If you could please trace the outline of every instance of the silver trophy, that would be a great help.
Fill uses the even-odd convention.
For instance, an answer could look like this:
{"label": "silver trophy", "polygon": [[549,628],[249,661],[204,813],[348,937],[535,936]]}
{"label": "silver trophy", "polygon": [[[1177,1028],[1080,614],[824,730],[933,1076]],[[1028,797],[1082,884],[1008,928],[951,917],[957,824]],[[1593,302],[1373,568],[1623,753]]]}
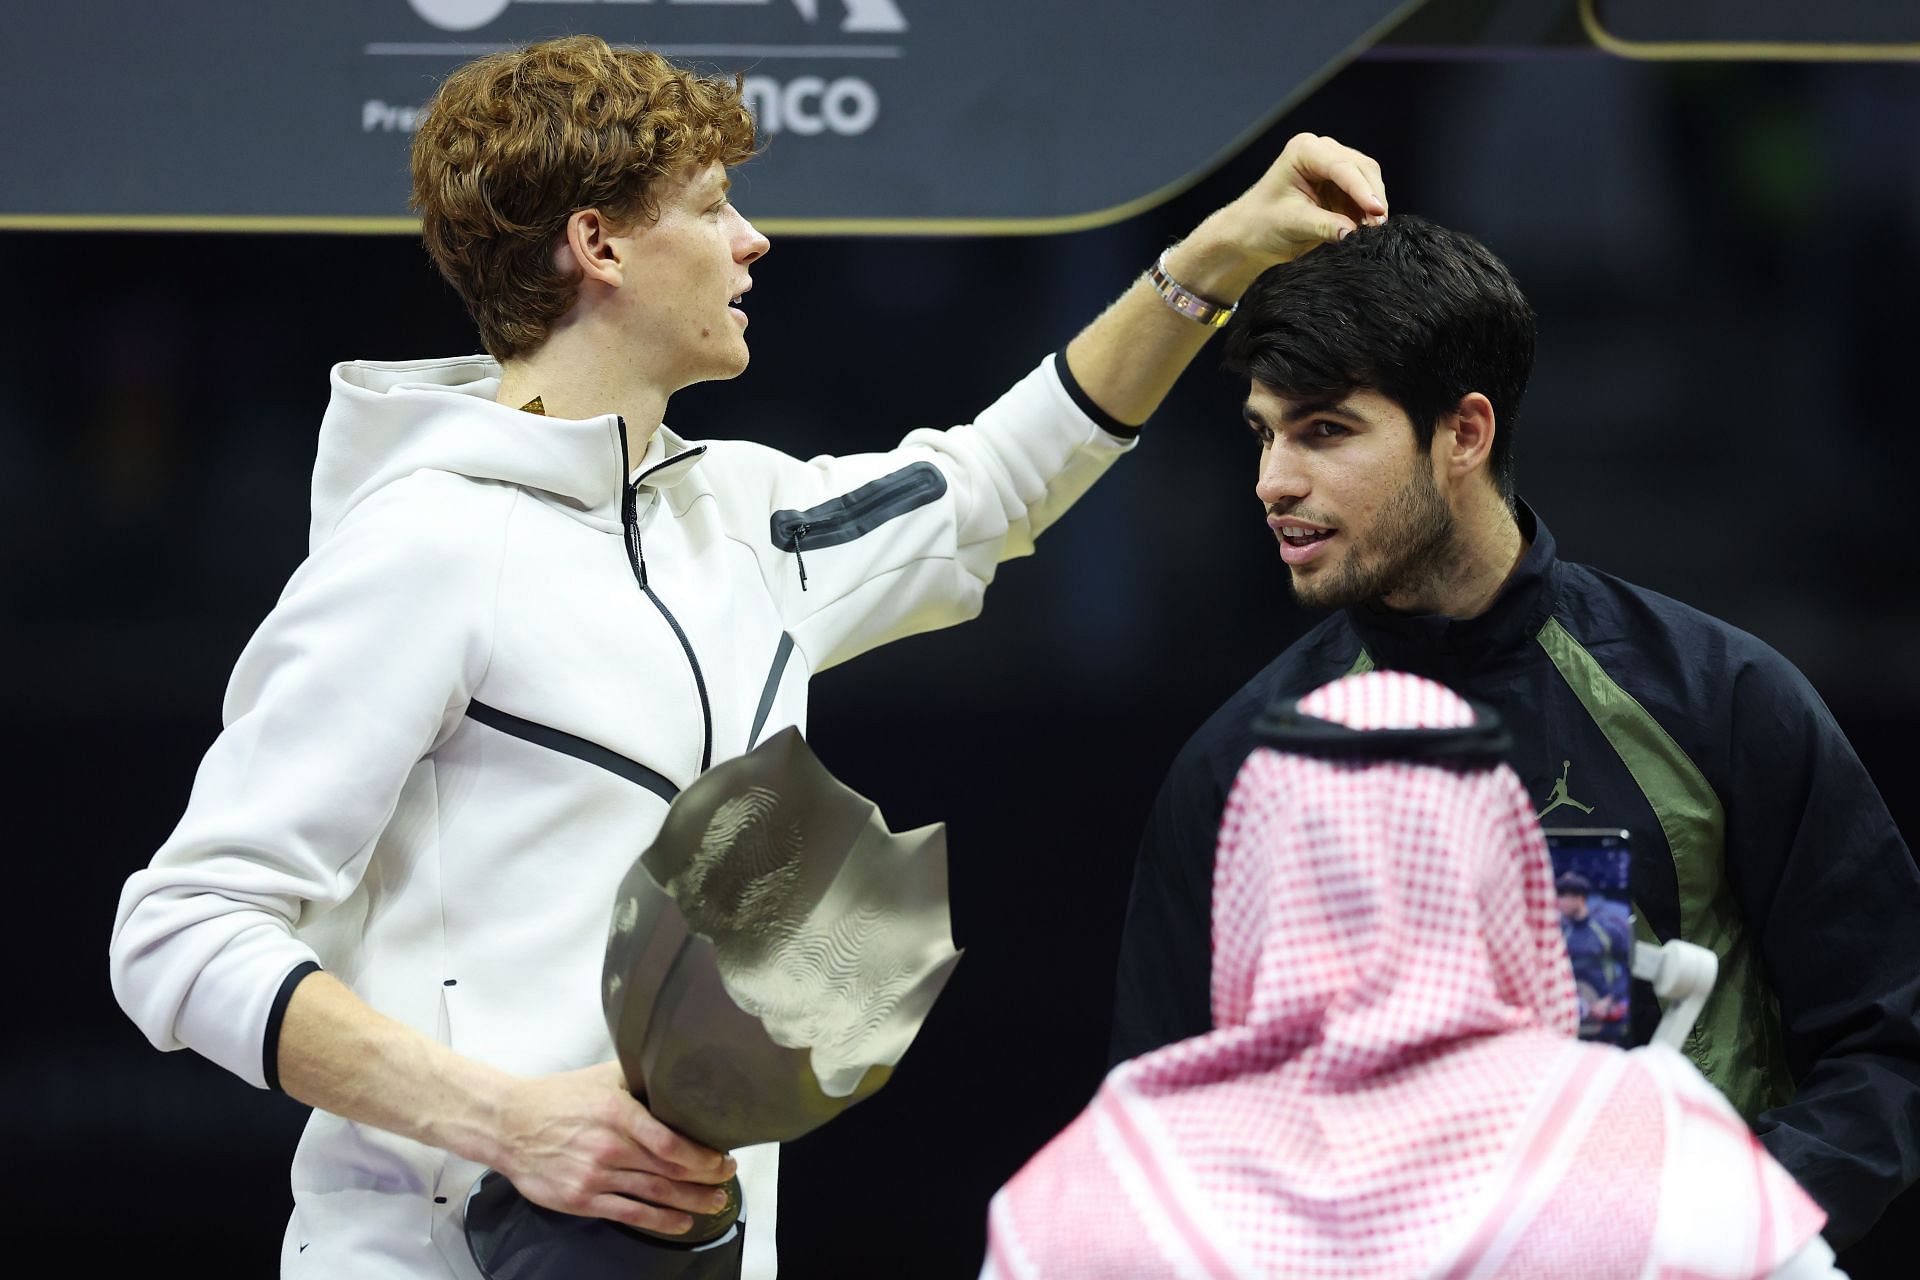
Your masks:
{"label": "silver trophy", "polygon": [[[658,836],[622,881],[614,903],[602,983],[602,1005],[626,1080],[663,1124],[720,1151],[800,1137],[881,1088],[910,1044],[960,958],[951,937],[943,826],[892,834],[875,805],[834,778],[790,727],[746,754],[710,768],[674,800]],[[466,1230],[475,1261],[489,1280],[591,1280],[595,1277],[721,1277],[738,1275],[746,1220],[737,1179],[729,1184],[728,1206],[677,1237],[656,1237],[609,1221],[557,1213],[526,1201],[492,1171],[477,1181],[467,1203]]]}

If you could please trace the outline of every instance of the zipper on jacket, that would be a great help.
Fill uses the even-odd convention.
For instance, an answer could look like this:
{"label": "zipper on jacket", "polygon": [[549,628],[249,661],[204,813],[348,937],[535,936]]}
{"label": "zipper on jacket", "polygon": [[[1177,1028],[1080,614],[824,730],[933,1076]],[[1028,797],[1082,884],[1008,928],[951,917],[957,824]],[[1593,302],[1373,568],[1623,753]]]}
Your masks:
{"label": "zipper on jacket", "polygon": [[852,541],[903,515],[935,500],[947,491],[946,476],[933,463],[924,461],[911,464],[806,510],[781,509],[771,513],[770,534],[774,547],[794,553],[804,590],[808,577],[800,557],[803,537],[817,549]]}
{"label": "zipper on jacket", "polygon": [[636,488],[625,479],[626,450],[623,439],[622,453],[623,471],[622,521],[626,549],[630,565],[637,582],[643,591],[650,591],[638,525]]}
{"label": "zipper on jacket", "polygon": [[791,535],[791,548],[796,560],[799,573],[800,584],[803,591],[807,590],[807,575],[801,553],[801,541],[811,529],[811,525],[803,521],[793,528]]}
{"label": "zipper on jacket", "polygon": [[703,774],[711,765],[713,735],[711,706],[703,672],[689,638],[675,616],[649,584],[638,523],[636,486],[630,481],[631,470],[624,417],[618,420],[621,457],[622,523],[629,563],[639,587],[666,620],[683,649],[695,680],[703,718],[703,739],[700,770]]}

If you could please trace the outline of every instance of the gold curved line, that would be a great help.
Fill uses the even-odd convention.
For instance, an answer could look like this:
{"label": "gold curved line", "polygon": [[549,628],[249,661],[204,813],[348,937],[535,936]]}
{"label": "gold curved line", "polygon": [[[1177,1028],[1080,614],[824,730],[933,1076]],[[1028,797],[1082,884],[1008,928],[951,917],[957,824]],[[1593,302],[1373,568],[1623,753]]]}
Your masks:
{"label": "gold curved line", "polygon": [[[1045,235],[1064,234],[1106,226],[1143,213],[1182,194],[1218,168],[1294,104],[1296,96],[1234,140],[1201,167],[1145,195],[1115,206],[1082,214],[1032,218],[961,217],[957,218],[754,218],[758,229],[770,235],[867,236],[938,236]],[[355,234],[417,234],[421,228],[417,218],[248,215],[142,215],[78,214],[24,215],[0,214],[0,229],[279,232],[325,232]]]}
{"label": "gold curved line", "polygon": [[[1271,111],[1238,134],[1199,167],[1145,195],[1112,207],[1079,214],[1032,218],[756,218],[756,226],[769,235],[834,236],[1033,236],[1065,234],[1108,226],[1146,212],[1181,195],[1212,174],[1372,44],[1427,2],[1407,0],[1283,99]],[[419,221],[412,217],[226,215],[0,214],[0,230],[69,230],[377,234],[419,234]]]}
{"label": "gold curved line", "polygon": [[[1128,219],[1177,197],[1211,173],[1293,104],[1289,102],[1232,142],[1204,166],[1145,195],[1112,207],[1081,214],[1031,218],[962,217],[958,218],[754,218],[755,225],[767,235],[902,236],[1053,235],[1097,228]],[[240,215],[0,214],[1,229],[383,234],[418,234],[420,227],[417,217]]]}
{"label": "gold curved line", "polygon": [[418,219],[402,217],[368,217],[281,215],[11,214],[0,214],[0,230],[95,230],[192,232],[215,231],[300,233],[313,232],[363,234],[419,233]]}
{"label": "gold curved line", "polygon": [[[1122,205],[1085,214],[1037,218],[755,218],[755,225],[768,235],[895,236],[1048,235],[1090,229],[1126,219],[1176,196],[1203,176],[1199,173]],[[419,234],[419,220],[405,217],[269,215],[39,214],[0,214],[0,230],[383,234]]]}
{"label": "gold curved line", "polygon": [[[1217,159],[1208,166],[1144,196],[1114,207],[1082,214],[1032,218],[755,218],[755,226],[769,235],[870,236],[1058,235],[1110,225],[1148,210],[1184,192],[1224,161]],[[418,234],[421,226],[416,218],[361,216],[80,214],[0,214],[0,230],[74,230],[195,232],[393,234]]]}
{"label": "gold curved line", "polygon": [[1597,13],[1598,0],[1579,0],[1579,16],[1588,37],[1598,48],[1618,56],[1639,60],[1753,60],[1776,61],[1899,61],[1920,60],[1920,44],[1895,43],[1883,44],[1800,44],[1753,42],[1644,42],[1623,40],[1605,29]]}

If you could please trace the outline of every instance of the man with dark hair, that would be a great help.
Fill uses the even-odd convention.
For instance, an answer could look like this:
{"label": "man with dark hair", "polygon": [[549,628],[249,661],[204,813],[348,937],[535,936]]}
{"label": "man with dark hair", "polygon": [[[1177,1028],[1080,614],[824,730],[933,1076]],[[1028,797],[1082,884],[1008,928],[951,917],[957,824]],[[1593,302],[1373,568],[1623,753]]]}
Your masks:
{"label": "man with dark hair", "polygon": [[[1302,605],[1336,611],[1259,673],[1197,732],[1172,765],[1140,848],[1119,967],[1113,1054],[1118,1060],[1209,1030],[1209,912],[1214,845],[1225,795],[1253,744],[1251,722],[1259,708],[1373,666],[1420,673],[1497,707],[1515,733],[1514,764],[1538,807],[1577,806],[1583,824],[1630,830],[1639,917],[1657,938],[1685,938],[1717,953],[1721,979],[1686,1050],[1832,1216],[1828,1235],[1840,1246],[1859,1238],[1920,1168],[1920,874],[1874,785],[1821,700],[1797,669],[1759,640],[1682,604],[1557,556],[1552,534],[1512,490],[1513,437],[1534,349],[1533,313],[1503,264],[1469,236],[1402,216],[1267,273],[1245,294],[1228,332],[1228,368],[1250,378],[1244,418],[1261,446],[1256,492]],[[1634,1016],[1644,1035],[1658,1011],[1641,1006]]]}

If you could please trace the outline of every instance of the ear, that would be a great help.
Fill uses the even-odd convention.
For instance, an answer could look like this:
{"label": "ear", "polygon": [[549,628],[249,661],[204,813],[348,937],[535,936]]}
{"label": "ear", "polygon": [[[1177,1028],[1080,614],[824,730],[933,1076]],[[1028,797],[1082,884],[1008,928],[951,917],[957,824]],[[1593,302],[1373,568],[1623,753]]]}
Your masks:
{"label": "ear", "polygon": [[556,263],[564,271],[577,274],[582,282],[592,280],[617,288],[622,280],[624,250],[609,225],[597,209],[588,208],[576,211],[570,215],[555,251]]}
{"label": "ear", "polygon": [[1493,405],[1483,393],[1471,392],[1464,396],[1451,414],[1443,416],[1435,431],[1436,461],[1447,477],[1457,482],[1487,471],[1497,428]]}

